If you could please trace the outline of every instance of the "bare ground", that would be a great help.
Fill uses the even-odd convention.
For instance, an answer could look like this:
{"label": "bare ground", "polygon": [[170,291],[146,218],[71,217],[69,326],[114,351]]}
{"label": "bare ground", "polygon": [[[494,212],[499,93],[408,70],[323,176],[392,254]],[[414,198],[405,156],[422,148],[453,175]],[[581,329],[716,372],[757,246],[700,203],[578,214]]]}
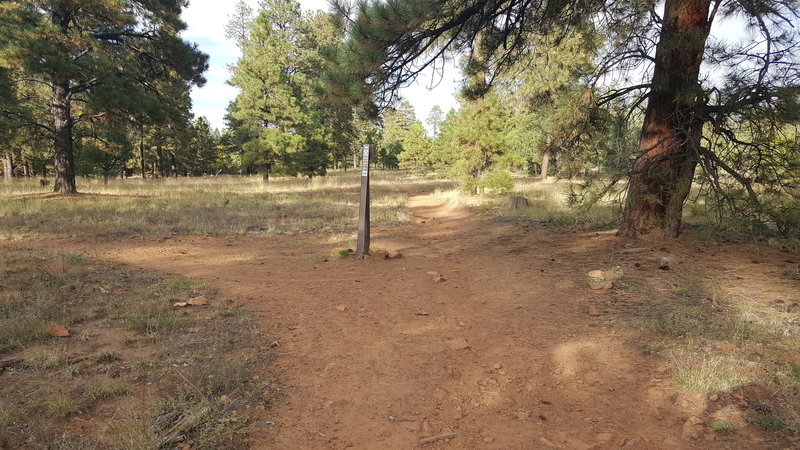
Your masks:
{"label": "bare ground", "polygon": [[[411,197],[414,225],[373,230],[373,246],[401,251],[405,257],[395,260],[330,258],[329,252],[338,245],[322,235],[126,239],[100,242],[76,241],[63,244],[96,257],[212,282],[220,292],[250,308],[263,326],[264,351],[278,356],[267,371],[280,381],[284,394],[252,424],[253,448],[407,448],[417,445],[447,448],[798,448],[796,442],[765,433],[751,425],[726,438],[708,430],[697,440],[682,440],[683,424],[693,415],[708,425],[713,406],[704,394],[684,394],[673,385],[663,359],[646,354],[638,330],[616,325],[615,318],[625,310],[625,295],[590,290],[585,284],[586,271],[621,264],[628,283],[666,287],[677,272],[698,271],[734,281],[745,272],[750,282],[779,291],[796,293],[797,281],[781,276],[782,258],[778,252],[756,255],[762,262],[755,271],[747,254],[676,241],[652,252],[622,256],[618,252],[627,243],[607,232],[557,234],[532,224],[504,223],[447,208],[432,196]],[[683,265],[670,272],[656,270],[652,259],[666,252],[683,255]]]}

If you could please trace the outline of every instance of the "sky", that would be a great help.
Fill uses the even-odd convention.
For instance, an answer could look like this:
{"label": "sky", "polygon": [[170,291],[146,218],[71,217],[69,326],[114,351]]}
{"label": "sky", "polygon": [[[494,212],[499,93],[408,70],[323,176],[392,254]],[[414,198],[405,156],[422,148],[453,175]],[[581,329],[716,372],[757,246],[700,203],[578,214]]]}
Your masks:
{"label": "sky", "polygon": [[[210,56],[209,69],[205,75],[207,82],[201,89],[196,87],[192,90],[193,110],[196,117],[206,116],[214,128],[224,128],[224,118],[228,104],[237,96],[238,89],[225,83],[230,76],[228,67],[239,59],[240,53],[236,45],[225,38],[224,27],[233,11],[236,2],[232,0],[190,0],[189,6],[182,14],[189,28],[181,34],[184,39],[198,44],[199,48]],[[441,73],[435,74],[431,71],[421,74],[413,84],[400,90],[400,95],[414,106],[417,117],[424,124],[432,107],[437,104],[445,113],[458,105],[455,98],[462,75],[453,62],[449,62]],[[739,19],[726,22],[716,23],[711,35],[712,39],[737,40],[745,37],[741,31],[743,24]],[[306,11],[329,9],[327,0],[298,0],[302,8]],[[258,0],[246,0],[254,10],[258,9]]]}
{"label": "sky", "polygon": [[[204,0],[190,0],[188,8],[184,10],[183,17],[188,27],[181,35],[186,40],[197,43],[199,49],[209,55],[209,69],[205,75],[207,82],[203,87],[192,89],[193,111],[196,117],[206,116],[214,128],[224,128],[224,118],[228,104],[237,96],[238,89],[225,83],[230,76],[228,67],[239,59],[240,53],[236,45],[225,37],[224,27],[233,11],[236,1]],[[432,76],[432,72],[424,73],[414,84],[400,90],[400,95],[414,106],[418,118],[424,123],[433,105],[439,105],[444,112],[456,106],[455,96],[462,73],[452,65],[448,65],[441,75]],[[301,7],[305,10],[328,10],[327,0],[300,0]],[[246,0],[257,11],[258,0]]]}

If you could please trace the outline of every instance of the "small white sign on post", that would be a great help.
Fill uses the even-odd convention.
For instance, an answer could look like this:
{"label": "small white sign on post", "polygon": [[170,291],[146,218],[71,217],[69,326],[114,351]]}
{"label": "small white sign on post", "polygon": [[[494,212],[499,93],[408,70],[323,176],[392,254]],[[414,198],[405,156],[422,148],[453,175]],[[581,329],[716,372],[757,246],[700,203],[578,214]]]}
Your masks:
{"label": "small white sign on post", "polygon": [[361,177],[368,176],[369,172],[370,154],[371,144],[363,144],[362,151],[362,166]]}
{"label": "small white sign on post", "polygon": [[365,255],[369,255],[370,239],[370,217],[369,166],[373,145],[369,144],[363,144],[362,151],[363,149],[361,180],[361,189],[359,215],[359,220],[356,257],[358,259],[363,259]]}

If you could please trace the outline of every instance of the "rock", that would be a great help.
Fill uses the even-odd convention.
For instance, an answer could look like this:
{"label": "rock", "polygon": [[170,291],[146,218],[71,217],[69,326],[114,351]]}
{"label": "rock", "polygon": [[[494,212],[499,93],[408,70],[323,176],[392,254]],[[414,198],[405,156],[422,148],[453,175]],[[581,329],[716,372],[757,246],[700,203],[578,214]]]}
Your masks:
{"label": "rock", "polygon": [[191,306],[204,306],[209,304],[208,300],[205,297],[201,296],[197,296],[191,298],[186,301],[187,304]]}
{"label": "rock", "polygon": [[61,325],[50,324],[47,328],[47,334],[52,337],[69,337],[70,334],[67,328]]}
{"label": "rock", "polygon": [[449,339],[445,342],[451,349],[456,350],[462,350],[471,348],[466,339],[462,338],[456,338],[454,339]]}
{"label": "rock", "polygon": [[658,265],[659,269],[664,270],[669,270],[680,262],[680,258],[676,256],[672,255],[668,255],[663,257],[659,259]]}
{"label": "rock", "polygon": [[383,249],[371,249],[369,253],[370,256],[379,259],[388,259],[388,251]]}
{"label": "rock", "polygon": [[618,280],[622,278],[624,274],[622,270],[618,265],[608,270],[593,270],[587,273],[587,277],[592,278],[598,278],[609,281],[613,281]]}
{"label": "rock", "polygon": [[187,307],[188,305],[188,303],[186,302],[177,302],[173,304],[173,307]]}
{"label": "rock", "polygon": [[593,317],[596,317],[600,315],[600,312],[597,307],[593,306],[589,306],[588,310],[588,314]]}
{"label": "rock", "polygon": [[502,364],[498,363],[493,365],[493,369],[498,370],[502,369]]}
{"label": "rock", "polygon": [[404,255],[400,252],[396,251],[389,251],[386,256],[385,258],[388,259],[401,259],[403,256]]}
{"label": "rock", "polygon": [[346,311],[347,307],[344,305],[340,305],[336,306],[336,308],[338,311],[342,312]]}
{"label": "rock", "polygon": [[447,279],[444,277],[440,275],[439,275],[435,277],[434,276],[433,281],[438,282],[445,282]]}
{"label": "rock", "polygon": [[437,272],[433,271],[429,271],[428,270],[427,275],[432,276],[438,276],[441,275]]}
{"label": "rock", "polygon": [[589,287],[594,290],[602,290],[611,289],[613,286],[613,282],[610,280],[606,280],[602,278],[590,277],[587,280]]}
{"label": "rock", "polygon": [[520,196],[511,196],[509,199],[509,205],[511,209],[527,208],[529,205],[527,198]]}
{"label": "rock", "polygon": [[696,440],[702,437],[704,433],[704,426],[702,421],[698,418],[692,415],[682,426],[682,430],[681,439],[685,441]]}

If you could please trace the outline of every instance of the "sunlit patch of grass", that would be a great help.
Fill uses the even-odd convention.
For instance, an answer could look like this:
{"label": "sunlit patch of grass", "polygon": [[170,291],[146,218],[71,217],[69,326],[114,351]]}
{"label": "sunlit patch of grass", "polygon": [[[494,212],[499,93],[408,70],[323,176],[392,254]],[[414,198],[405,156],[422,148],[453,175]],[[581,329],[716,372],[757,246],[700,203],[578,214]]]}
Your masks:
{"label": "sunlit patch of grass", "polygon": [[542,181],[538,178],[526,178],[516,178],[514,194],[526,197],[530,206],[526,208],[511,209],[508,195],[469,195],[454,189],[438,192],[438,197],[456,207],[467,207],[474,213],[495,216],[503,220],[544,222],[557,230],[576,227],[587,228],[595,230],[615,228],[618,223],[618,206],[610,199],[605,199],[596,203],[586,210],[577,211],[575,207],[569,203],[569,190],[570,182],[565,180],[554,180]]}
{"label": "sunlit patch of grass", "polygon": [[25,355],[26,364],[33,369],[39,371],[47,371],[56,369],[62,366],[66,359],[65,355],[63,353],[49,349],[43,348],[37,348],[28,351]]}
{"label": "sunlit patch of grass", "polygon": [[716,433],[722,435],[729,435],[735,433],[737,429],[737,425],[733,422],[722,420],[718,420],[711,423],[711,429]]}
{"label": "sunlit patch of grass", "polygon": [[712,356],[704,356],[690,355],[674,355],[673,360],[673,366],[672,377],[679,386],[688,391],[706,392],[717,391],[726,391],[746,384],[752,379],[746,375],[747,365],[742,361],[732,357]]}
{"label": "sunlit patch of grass", "polygon": [[120,381],[110,381],[108,382],[92,383],[84,388],[82,395],[85,398],[94,401],[127,395],[130,390],[129,386],[124,382]]}
{"label": "sunlit patch of grass", "polygon": [[[258,234],[292,234],[310,232],[335,232],[356,227],[359,201],[360,173],[352,171],[309,180],[297,178],[275,178],[266,184],[258,177],[229,176],[148,180],[135,179],[115,180],[106,185],[88,180],[79,180],[78,187],[82,195],[69,197],[21,195],[28,193],[21,183],[12,183],[16,188],[0,194],[0,239],[17,239],[21,237],[118,236],[136,235],[163,236],[192,234],[215,235]],[[374,226],[401,225],[408,222],[409,216],[405,203],[409,193],[429,192],[439,187],[452,185],[449,181],[415,176],[400,172],[378,172],[372,178],[372,222]]]}
{"label": "sunlit patch of grass", "polygon": [[696,291],[696,287],[691,283],[687,284],[677,285],[672,286],[672,292],[676,295],[683,297],[693,297]]}

